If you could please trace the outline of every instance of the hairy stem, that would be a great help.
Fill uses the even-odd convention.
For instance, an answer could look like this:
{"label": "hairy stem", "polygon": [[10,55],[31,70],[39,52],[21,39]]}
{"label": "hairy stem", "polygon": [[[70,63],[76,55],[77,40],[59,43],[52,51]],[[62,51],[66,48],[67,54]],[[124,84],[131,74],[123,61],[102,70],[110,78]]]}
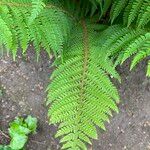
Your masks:
{"label": "hairy stem", "polygon": [[85,22],[86,21],[82,21],[83,33],[83,47],[84,55],[83,70],[81,82],[81,87],[80,85],[81,91],[81,100],[85,99],[84,98],[84,87],[85,83],[86,75],[88,68],[88,64],[89,52],[89,48],[88,33],[87,28]]}
{"label": "hairy stem", "polygon": [[86,81],[85,81],[86,79],[88,67],[89,59],[89,44],[88,37],[88,33],[85,21],[80,22],[82,23],[83,35],[83,67],[82,76],[81,78],[79,87],[80,91],[80,97],[78,101],[78,107],[79,105],[77,115],[76,127],[77,127],[76,131],[77,133],[80,129],[79,130],[79,125],[81,121],[81,120],[82,108],[84,104],[85,97],[84,96],[85,90],[84,86],[85,88]]}

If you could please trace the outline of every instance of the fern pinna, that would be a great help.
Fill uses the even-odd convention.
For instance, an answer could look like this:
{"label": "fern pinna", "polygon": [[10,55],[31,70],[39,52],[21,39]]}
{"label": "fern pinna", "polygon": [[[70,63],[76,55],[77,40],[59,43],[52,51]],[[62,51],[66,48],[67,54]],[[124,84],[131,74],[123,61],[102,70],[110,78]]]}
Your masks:
{"label": "fern pinna", "polygon": [[[51,77],[52,81],[47,89],[48,95],[47,103],[50,107],[48,114],[50,118],[50,123],[55,124],[59,124],[58,131],[55,137],[60,137],[60,141],[62,144],[62,149],[75,150],[87,150],[87,144],[91,144],[91,139],[97,139],[96,125],[97,126],[105,131],[105,121],[109,122],[109,117],[112,116],[112,111],[118,112],[117,104],[119,101],[119,96],[116,88],[111,81],[110,77],[115,78],[120,81],[119,75],[115,69],[116,66],[122,64],[125,60],[131,56],[133,56],[133,60],[131,64],[131,69],[139,62],[146,57],[150,55],[150,0],[144,0],[66,0],[0,0],[0,45],[5,47],[13,56],[14,61],[18,52],[18,47],[22,47],[22,54],[25,55],[29,43],[33,43],[38,59],[42,47],[49,55],[53,54],[55,57],[57,66]],[[147,72],[147,76],[150,76],[150,61],[148,61]],[[56,61],[60,58],[61,61]]]}

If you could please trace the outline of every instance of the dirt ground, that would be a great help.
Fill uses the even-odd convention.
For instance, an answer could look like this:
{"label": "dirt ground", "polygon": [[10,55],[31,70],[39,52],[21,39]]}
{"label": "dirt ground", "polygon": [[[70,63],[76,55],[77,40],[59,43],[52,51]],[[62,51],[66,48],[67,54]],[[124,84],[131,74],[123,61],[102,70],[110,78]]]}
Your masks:
{"label": "dirt ground", "polygon": [[[32,48],[31,46],[28,55],[28,59],[26,60],[20,57],[17,60],[17,62],[13,62],[11,58],[6,56],[0,59],[0,88],[3,89],[3,93],[0,94],[0,130],[7,135],[8,131],[9,122],[14,119],[15,116],[22,116],[31,114],[39,119],[37,134],[31,136],[27,145],[27,150],[60,150],[59,140],[54,137],[57,127],[48,124],[47,112],[47,108],[45,106],[45,100],[46,96],[45,91],[46,87],[49,82],[49,77],[51,74],[53,69],[51,67],[51,60],[47,61],[48,60],[47,56],[43,52],[39,62],[37,62]],[[98,140],[93,142],[92,150],[150,150],[150,80],[145,77],[145,62],[143,62],[133,71],[129,73],[129,63],[124,64],[119,70],[122,77],[122,82],[120,85],[116,83],[119,89],[121,98],[121,102],[119,106],[120,110],[120,114],[114,114],[114,117],[110,119],[110,123],[106,123],[107,131],[103,133],[101,132]],[[8,137],[7,137],[0,132],[0,144],[7,144],[9,141]]]}

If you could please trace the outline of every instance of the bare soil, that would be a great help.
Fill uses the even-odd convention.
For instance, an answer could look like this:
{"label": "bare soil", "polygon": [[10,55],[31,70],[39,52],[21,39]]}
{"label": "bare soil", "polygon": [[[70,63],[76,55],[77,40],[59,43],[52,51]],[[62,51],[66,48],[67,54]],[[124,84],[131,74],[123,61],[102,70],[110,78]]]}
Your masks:
{"label": "bare soil", "polygon": [[[9,143],[8,132],[9,122],[14,119],[15,116],[25,116],[30,114],[38,118],[38,127],[37,134],[30,136],[29,141],[26,147],[27,150],[60,150],[59,140],[54,138],[57,127],[52,125],[48,124],[47,112],[47,108],[45,104],[46,95],[45,90],[47,86],[50,82],[49,77],[54,69],[51,66],[52,60],[49,59],[46,54],[42,53],[42,56],[37,63],[34,52],[31,45],[28,52],[27,59],[22,58],[21,56],[18,56],[17,61],[13,62],[11,58],[6,56],[0,59],[0,89],[4,90],[0,96],[0,144],[5,144]],[[145,77],[145,62],[141,63],[133,72],[129,72],[129,62],[128,62],[118,69],[122,77],[122,83],[120,84],[114,81],[119,89],[121,99],[121,103],[119,104],[120,112],[119,114],[114,114],[114,118],[110,118],[110,123],[106,123],[107,132],[98,131],[100,135],[98,140],[94,141],[93,142],[92,150],[150,150],[150,80]]]}

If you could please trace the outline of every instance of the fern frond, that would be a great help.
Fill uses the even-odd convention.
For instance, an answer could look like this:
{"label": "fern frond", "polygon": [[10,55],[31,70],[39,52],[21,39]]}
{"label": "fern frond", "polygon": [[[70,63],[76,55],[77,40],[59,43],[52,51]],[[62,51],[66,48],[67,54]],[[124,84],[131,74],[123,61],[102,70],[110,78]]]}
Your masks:
{"label": "fern frond", "polygon": [[130,12],[130,11],[132,7],[132,1],[129,1],[127,6],[125,8],[123,14],[123,24],[126,25],[128,24],[128,19]]}
{"label": "fern frond", "polygon": [[104,15],[105,15],[112,3],[112,0],[104,0],[103,3],[101,16]]}
{"label": "fern frond", "polygon": [[150,55],[150,48],[149,48],[142,50],[137,53],[134,58],[131,64],[130,70],[134,68],[132,67],[134,67],[143,59]]}
{"label": "fern frond", "polygon": [[129,0],[118,0],[114,1],[114,2],[112,6],[111,12],[110,13],[111,17],[110,15],[111,19],[111,23],[115,22],[114,21],[119,15],[126,6],[126,5],[128,1]]}
{"label": "fern frond", "polygon": [[[76,1],[68,0],[64,1],[60,0],[0,0],[0,46],[4,46],[9,49],[13,56],[14,61],[17,55],[18,45],[22,47],[22,54],[25,56],[28,44],[32,42],[35,48],[38,60],[41,49],[43,47],[49,56],[52,52],[56,57],[60,56],[61,61],[51,77],[52,83],[47,87],[48,95],[47,105],[51,104],[48,114],[52,124],[59,124],[58,131],[55,137],[61,137],[62,149],[75,150],[87,150],[86,144],[91,144],[91,139],[97,139],[96,125],[97,126],[105,131],[105,121],[109,122],[109,117],[112,116],[112,111],[118,112],[117,104],[119,101],[119,96],[116,88],[109,78],[114,78],[120,81],[120,77],[115,68],[117,65],[122,63],[131,56],[135,55],[131,64],[131,69],[139,63],[143,59],[150,55],[150,35],[148,27],[150,20],[150,0],[74,0]],[[112,25],[108,27],[109,22],[107,18],[110,12],[111,23],[114,23],[116,19],[120,23],[121,17],[123,17],[123,21],[126,26],[120,25]],[[147,76],[150,76],[150,62],[148,62],[147,71]],[[132,29],[136,25],[138,29]],[[111,12],[108,11],[111,6]],[[99,24],[103,21],[103,25]]]}
{"label": "fern frond", "polygon": [[[2,24],[6,26],[4,30],[1,27],[3,35],[3,43],[8,46],[10,50],[13,55],[14,60],[15,59],[17,52],[18,45],[19,43],[22,49],[22,53],[25,54],[28,46],[28,43],[32,42],[36,49],[37,57],[38,58],[39,56],[41,47],[44,47],[50,56],[50,51],[54,51],[52,52],[56,55],[55,56],[60,54],[62,52],[62,48],[63,44],[67,41],[68,36],[72,27],[72,23],[73,19],[67,12],[60,7],[60,8],[54,5],[49,3],[45,5],[41,0],[32,3],[32,1],[30,0],[25,0],[21,2],[18,0],[4,0],[0,2],[0,6],[1,14],[0,14]],[[12,34],[12,35],[8,37],[8,32]],[[8,39],[10,41],[4,41],[4,39]],[[10,48],[10,42],[12,42],[11,46]],[[7,31],[7,34],[3,31]],[[10,39],[12,36],[12,40]],[[34,9],[31,8],[34,7]],[[5,33],[5,38],[4,36]]]}
{"label": "fern frond", "polygon": [[5,44],[8,49],[10,49],[10,48],[12,45],[12,35],[11,31],[10,31],[8,26],[7,25],[7,24],[0,15],[0,25],[1,23],[0,30],[0,44]]}
{"label": "fern frond", "polygon": [[39,15],[42,10],[44,9],[45,5],[43,2],[43,0],[32,0],[32,7],[33,7],[30,18],[29,19],[29,24],[31,24],[35,18]]}
{"label": "fern frond", "polygon": [[132,42],[130,44],[126,49],[124,52],[123,58],[122,59],[122,63],[127,59],[134,54],[140,49],[142,48],[145,43],[148,39],[148,37],[144,35],[142,35],[140,36]]}
{"label": "fern frond", "polygon": [[99,50],[98,42],[100,38],[95,39],[94,37],[98,37],[98,33],[89,28],[83,21],[81,26],[77,27],[71,32],[73,33],[69,41],[70,41],[68,45],[66,45],[64,52],[63,62],[54,72],[52,76],[52,83],[48,87],[48,99],[47,104],[51,103],[51,107],[49,110],[50,122],[54,124],[59,123],[60,125],[56,137],[62,137],[61,141],[63,145],[62,149],[68,149],[72,150],[87,149],[85,143],[91,144],[90,139],[91,138],[97,139],[97,134],[95,126],[96,125],[105,130],[104,122],[107,121],[109,122],[109,116],[112,115],[110,109],[119,112],[115,102],[118,102],[119,98],[117,90],[110,80],[109,77],[110,74],[117,78],[119,78],[118,74],[113,67],[111,61],[107,64],[106,53]]}
{"label": "fern frond", "polygon": [[[107,38],[105,39],[104,39],[100,49],[101,49],[101,50],[106,52],[108,57],[111,56],[117,56],[119,52],[120,54],[124,48],[125,49],[128,45],[129,44],[136,39],[141,35],[145,35],[143,34],[147,32],[146,31],[140,30],[135,30],[137,31],[127,28],[125,28],[119,25],[114,25],[116,26],[112,26],[107,29],[103,32],[102,31],[102,35],[101,39],[103,37],[103,33],[106,33],[105,37]],[[120,58],[119,60],[121,60]]]}
{"label": "fern frond", "polygon": [[112,3],[112,0],[90,0],[93,5],[96,6],[96,7],[99,12],[100,19],[102,16],[105,16],[108,10]]}
{"label": "fern frond", "polygon": [[83,0],[75,1],[75,3],[72,3],[72,0],[68,0],[63,2],[65,7],[66,8],[70,11],[76,16],[81,19],[81,18],[85,18],[86,16],[86,18],[90,17],[90,18],[94,16],[95,14],[96,20],[96,21],[101,19],[104,15],[105,16],[108,10],[112,3],[112,0]]}
{"label": "fern frond", "polygon": [[[103,43],[101,47],[101,51],[105,51],[107,54],[107,58],[111,57],[115,62],[114,66],[116,66],[123,63],[124,61],[133,55],[136,54],[132,62],[131,66],[130,70],[131,69],[138,63],[143,59],[149,56],[150,55],[149,51],[150,43],[150,33],[146,30],[141,29],[137,30],[135,30],[131,28],[123,27],[119,25],[117,27],[116,25],[110,27],[104,31],[102,33],[103,36],[103,33],[108,33],[105,35],[107,38],[103,40]],[[118,29],[116,30],[112,31],[110,30],[113,29]],[[109,32],[110,31],[112,32]]]}
{"label": "fern frond", "polygon": [[150,33],[148,33],[145,35],[146,37],[145,43],[142,45],[141,49],[138,49],[137,53],[135,54],[137,55],[135,55],[130,68],[131,69],[136,65],[143,59],[149,56],[150,56]]}
{"label": "fern frond", "polygon": [[140,26],[140,28],[145,26],[146,25],[150,22],[150,1],[149,0],[145,0],[144,4],[141,9],[141,11],[138,17],[137,24],[139,28]]}
{"label": "fern frond", "polygon": [[[132,67],[134,67],[143,59],[149,56],[150,56],[150,51],[149,46],[150,48],[150,33],[145,33],[145,35],[141,35],[140,37],[136,39],[131,43],[129,45],[126,49],[122,58],[122,63],[128,58],[132,55],[135,54],[137,54],[134,57],[134,58],[131,64],[130,70],[134,68]],[[147,72],[147,76],[149,76],[149,64],[148,62]]]}
{"label": "fern frond", "polygon": [[131,10],[129,13],[128,22],[128,26],[130,26],[130,24],[134,21],[138,14],[143,3],[143,0],[135,0],[134,2],[133,0],[132,7],[130,10]]}
{"label": "fern frond", "polygon": [[[116,1],[115,1],[112,7],[111,12],[111,22],[113,23],[116,18],[121,14],[123,14],[123,18],[124,24],[126,24],[128,26],[132,25],[131,24],[136,22],[137,26],[140,28],[142,28],[146,26],[150,21],[150,1],[148,0],[118,0]],[[125,10],[125,11],[123,10],[124,8]]]}

